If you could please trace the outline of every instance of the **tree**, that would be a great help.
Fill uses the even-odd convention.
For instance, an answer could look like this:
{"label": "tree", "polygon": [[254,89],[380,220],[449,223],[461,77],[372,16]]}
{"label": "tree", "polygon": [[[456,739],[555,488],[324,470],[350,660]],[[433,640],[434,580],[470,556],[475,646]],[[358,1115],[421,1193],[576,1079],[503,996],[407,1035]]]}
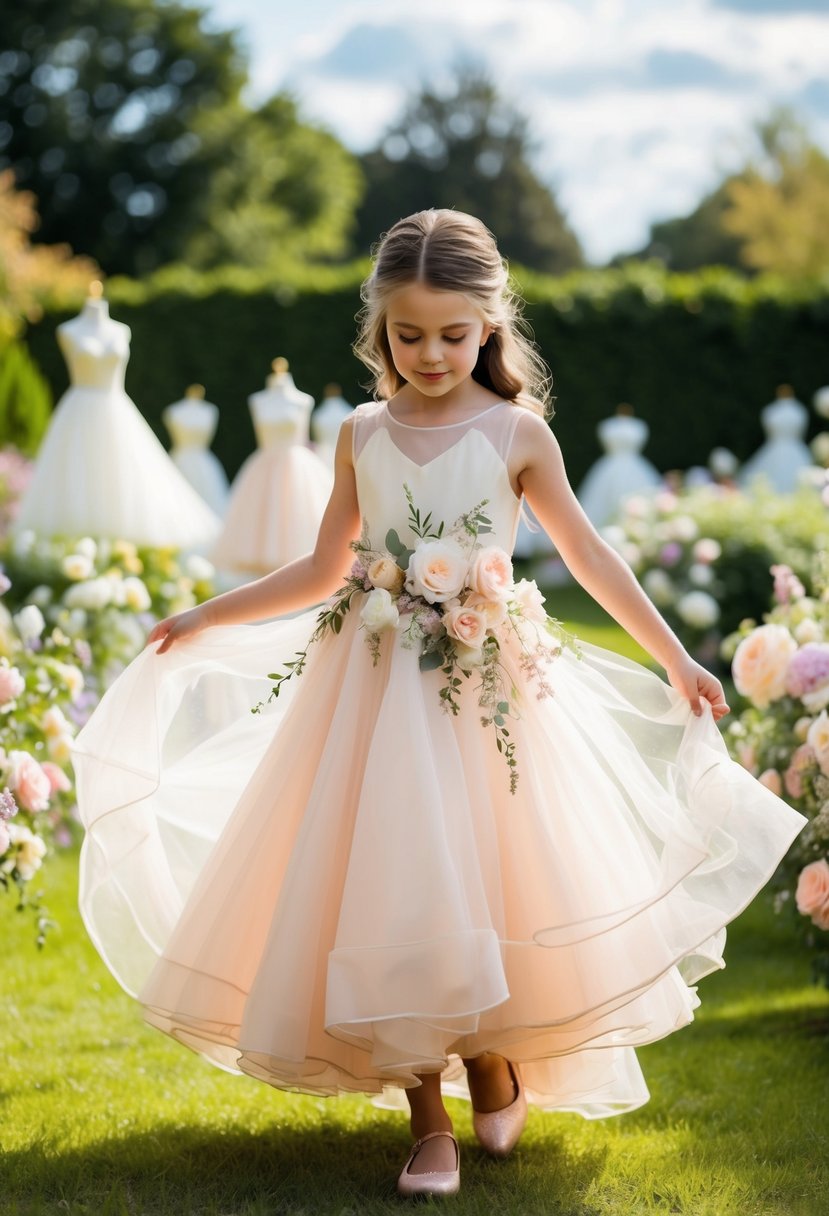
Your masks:
{"label": "tree", "polygon": [[42,221],[37,238],[45,242],[68,241],[77,252],[92,255],[107,272],[139,273],[178,256],[184,239],[201,217],[210,179],[226,152],[210,135],[212,118],[225,106],[237,101],[246,70],[232,33],[208,33],[202,28],[203,10],[151,0],[28,0],[25,5],[5,5],[0,30],[0,168],[13,167],[20,185],[32,189],[41,201]]}
{"label": "tree", "polygon": [[238,106],[216,118],[223,131],[220,141],[226,150],[221,166],[212,175],[205,200],[205,222],[187,242],[183,254],[190,264],[204,269],[230,262],[243,265],[261,266],[288,260],[338,257],[346,252],[356,208],[363,190],[363,179],[357,160],[331,134],[300,122],[295,102],[287,95],[276,95],[254,112]]}
{"label": "tree", "polygon": [[539,271],[561,272],[584,264],[578,239],[571,231],[550,189],[539,179],[529,162],[535,147],[529,135],[528,120],[499,95],[494,84],[485,72],[477,67],[460,66],[454,90],[446,95],[425,84],[406,106],[400,118],[387,130],[378,147],[361,158],[367,182],[366,198],[358,214],[358,245],[366,251],[379,234],[403,215],[429,207],[453,208],[477,215],[497,235],[500,248],[507,257]]}
{"label": "tree", "polygon": [[[723,229],[723,216],[729,205],[728,182],[723,182],[703,199],[690,215],[652,224],[648,243],[633,256],[637,258],[658,258],[674,271],[691,271],[707,265],[723,265],[735,268],[741,267],[741,241]],[[628,260],[631,255],[614,258],[616,263]]]}
{"label": "tree", "polygon": [[804,128],[786,111],[779,111],[758,128],[763,155],[738,178],[732,179],[726,186],[728,205],[722,219],[724,230],[741,241],[741,256],[746,266],[756,271],[772,271],[791,276],[818,276],[829,272],[829,158],[810,142]]}

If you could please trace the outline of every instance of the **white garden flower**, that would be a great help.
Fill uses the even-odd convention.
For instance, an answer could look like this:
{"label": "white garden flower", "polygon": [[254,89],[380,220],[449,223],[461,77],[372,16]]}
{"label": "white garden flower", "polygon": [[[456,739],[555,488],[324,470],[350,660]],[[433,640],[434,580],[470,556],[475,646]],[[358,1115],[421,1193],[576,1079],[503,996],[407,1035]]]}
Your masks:
{"label": "white garden flower", "polygon": [[399,613],[389,591],[383,588],[376,588],[368,593],[360,612],[360,619],[370,633],[376,633],[389,628],[396,628],[399,622]]}
{"label": "white garden flower", "polygon": [[203,582],[212,580],[216,573],[215,568],[210,561],[198,554],[192,554],[186,560],[184,566],[185,572],[189,577],[197,582]]}
{"label": "white garden flower", "polygon": [[64,575],[74,581],[79,581],[87,579],[91,576],[94,570],[93,562],[84,554],[76,552],[65,556],[61,563],[61,569]]}
{"label": "white garden flower", "polygon": [[83,691],[85,684],[84,676],[80,668],[73,664],[59,662],[55,664],[57,671],[69,692],[71,701],[76,702]]}
{"label": "white garden flower", "polygon": [[720,610],[716,600],[707,592],[699,590],[688,592],[677,601],[676,611],[685,624],[698,629],[710,628],[719,620]]}
{"label": "white garden flower", "polygon": [[125,605],[137,612],[144,612],[150,610],[152,602],[150,595],[144,582],[136,576],[130,576],[123,580],[122,586]]}
{"label": "white garden flower", "polygon": [[46,853],[46,845],[43,839],[35,834],[25,825],[9,822],[7,828],[14,849],[11,856],[7,857],[3,864],[4,871],[9,872],[16,868],[23,881],[30,881],[41,866],[42,860]]}
{"label": "white garden flower", "polygon": [[75,545],[75,552],[87,558],[91,562],[93,563],[98,553],[98,546],[95,540],[91,537],[87,536],[79,540]]}
{"label": "white garden flower", "polygon": [[807,617],[799,622],[792,630],[793,635],[798,643],[802,646],[810,643],[822,641],[823,635],[821,627],[813,618]]}
{"label": "white garden flower", "polygon": [[113,583],[111,579],[104,576],[77,583],[68,589],[64,595],[63,602],[68,608],[78,608],[90,611],[99,611],[111,603],[113,599]]}
{"label": "white garden flower", "polygon": [[45,620],[41,611],[36,605],[30,603],[13,616],[14,623],[22,640],[27,643],[40,638],[45,627]]}
{"label": "white garden flower", "polygon": [[696,522],[691,516],[685,515],[678,515],[668,522],[669,531],[671,538],[685,543],[695,540],[698,536],[699,532],[699,528]]}
{"label": "white garden flower", "polygon": [[714,573],[710,566],[701,562],[696,562],[689,567],[688,575],[689,581],[696,587],[704,588],[710,586],[714,580]]}
{"label": "white garden flower", "polygon": [[33,589],[29,596],[30,602],[36,605],[42,609],[50,604],[53,599],[53,592],[52,587],[42,584]]}
{"label": "white garden flower", "polygon": [[722,547],[718,541],[709,537],[702,537],[695,542],[692,549],[692,555],[695,562],[708,564],[718,560],[722,553]]}
{"label": "white garden flower", "polygon": [[649,598],[658,606],[667,606],[674,601],[676,593],[675,587],[669,575],[660,568],[653,568],[644,573],[642,580],[642,586]]}
{"label": "white garden flower", "polygon": [[807,733],[807,742],[814,752],[821,771],[824,775],[829,775],[829,716],[824,708],[811,724]]}
{"label": "white garden flower", "polygon": [[52,705],[44,714],[41,720],[41,729],[48,738],[53,738],[65,734],[71,734],[73,729],[72,725],[58,706]]}

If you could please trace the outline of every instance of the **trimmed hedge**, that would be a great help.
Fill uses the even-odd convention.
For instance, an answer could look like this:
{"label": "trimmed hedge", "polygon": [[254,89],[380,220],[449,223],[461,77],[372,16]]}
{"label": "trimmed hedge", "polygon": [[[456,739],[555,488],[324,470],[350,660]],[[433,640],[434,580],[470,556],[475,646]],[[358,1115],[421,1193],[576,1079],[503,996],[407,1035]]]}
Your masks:
{"label": "trimmed hedge", "polygon": [[[633,264],[617,270],[581,272],[555,280],[516,270],[516,276],[527,299],[526,316],[554,376],[556,415],[553,424],[564,450],[571,479],[576,485],[600,452],[594,429],[622,401],[629,401],[651,427],[647,456],[662,470],[704,463],[712,447],[726,445],[744,460],[763,440],[758,411],[774,396],[776,385],[787,381],[807,404],[816,389],[829,381],[829,283],[787,284],[767,278],[750,280],[716,267],[691,275],[670,274],[654,265]],[[366,400],[367,372],[351,353],[360,282],[367,269],[363,264],[319,271],[289,285],[265,285],[257,274],[227,271],[204,278],[182,270],[142,283],[113,280],[108,289],[113,315],[132,328],[132,356],[127,375],[127,390],[166,443],[160,412],[195,380],[222,409],[215,449],[232,476],[255,443],[245,398],[263,386],[272,358],[286,355],[298,385],[319,399],[327,381],[338,381],[351,402]],[[65,317],[50,315],[28,333],[29,345],[57,395],[66,387],[66,372],[54,340],[54,328]],[[819,420],[812,418],[812,434],[820,428]]]}

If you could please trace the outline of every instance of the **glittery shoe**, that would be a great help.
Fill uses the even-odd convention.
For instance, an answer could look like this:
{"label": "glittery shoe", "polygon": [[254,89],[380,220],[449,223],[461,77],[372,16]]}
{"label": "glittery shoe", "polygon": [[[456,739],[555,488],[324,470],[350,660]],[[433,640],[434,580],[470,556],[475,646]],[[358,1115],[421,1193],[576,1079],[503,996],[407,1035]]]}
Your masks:
{"label": "glittery shoe", "polygon": [[479,1112],[473,1109],[473,1130],[482,1147],[491,1155],[498,1158],[506,1158],[517,1143],[525,1126],[527,1115],[527,1106],[525,1094],[516,1067],[511,1061],[506,1060],[515,1086],[516,1096],[510,1105],[494,1112]]}
{"label": "glittery shoe", "polygon": [[[427,1134],[416,1141],[398,1179],[397,1188],[398,1193],[403,1196],[444,1195],[457,1193],[460,1185],[460,1172],[459,1149],[456,1139],[449,1131],[435,1131]],[[456,1165],[454,1170],[441,1172],[437,1171],[411,1174],[410,1168],[421,1148],[425,1142],[437,1136],[448,1136],[454,1145]]]}

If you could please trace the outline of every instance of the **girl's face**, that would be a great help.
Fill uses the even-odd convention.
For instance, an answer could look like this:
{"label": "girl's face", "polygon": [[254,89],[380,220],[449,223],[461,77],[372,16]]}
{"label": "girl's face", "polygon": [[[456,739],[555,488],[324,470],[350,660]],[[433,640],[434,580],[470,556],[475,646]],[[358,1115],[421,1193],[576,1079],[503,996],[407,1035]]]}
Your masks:
{"label": "girl's face", "polygon": [[386,316],[386,330],[394,364],[400,375],[423,395],[433,398],[441,397],[467,380],[476,366],[480,348],[485,343],[493,328],[466,296],[459,293],[439,291],[421,284],[412,284],[395,292],[389,300]]}

